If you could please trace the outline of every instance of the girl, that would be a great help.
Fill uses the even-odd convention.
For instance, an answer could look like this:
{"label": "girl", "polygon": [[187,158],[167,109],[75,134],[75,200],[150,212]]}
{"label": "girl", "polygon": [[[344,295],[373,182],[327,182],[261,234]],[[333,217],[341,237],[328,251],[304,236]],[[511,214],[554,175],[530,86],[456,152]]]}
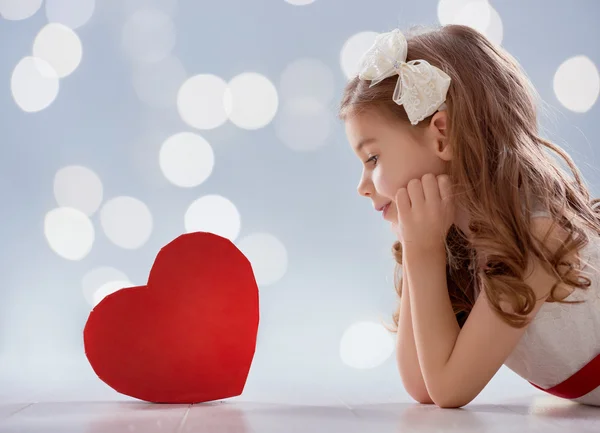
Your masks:
{"label": "girl", "polygon": [[[402,278],[395,286],[401,301],[393,317],[398,340],[397,364],[407,392],[418,402],[458,408],[473,400],[503,364],[535,386],[551,394],[600,407],[600,249],[600,210],[594,207],[600,200],[592,200],[573,162],[563,150],[538,135],[535,90],[512,56],[470,27],[451,25],[405,37],[399,30],[381,34],[361,60],[360,74],[347,84],[340,109],[340,118],[345,122],[347,137],[364,168],[357,192],[370,199],[399,237],[393,248],[396,260],[402,267]],[[573,180],[546,151],[550,150],[562,157],[574,174]]]}

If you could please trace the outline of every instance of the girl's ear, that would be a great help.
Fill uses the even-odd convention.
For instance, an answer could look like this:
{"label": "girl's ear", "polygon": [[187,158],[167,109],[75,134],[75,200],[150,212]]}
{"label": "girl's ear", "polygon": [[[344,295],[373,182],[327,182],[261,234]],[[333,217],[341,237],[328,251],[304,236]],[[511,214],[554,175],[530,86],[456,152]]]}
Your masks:
{"label": "girl's ear", "polygon": [[434,114],[431,120],[428,131],[431,135],[432,141],[435,146],[435,152],[439,157],[445,161],[450,161],[453,156],[453,150],[449,142],[447,134],[448,131],[447,126],[448,119],[446,111],[439,111]]}

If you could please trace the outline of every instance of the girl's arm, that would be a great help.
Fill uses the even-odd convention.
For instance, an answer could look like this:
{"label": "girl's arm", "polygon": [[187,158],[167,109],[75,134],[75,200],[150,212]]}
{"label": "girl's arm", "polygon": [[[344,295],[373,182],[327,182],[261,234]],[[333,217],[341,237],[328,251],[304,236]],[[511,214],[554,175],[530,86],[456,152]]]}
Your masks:
{"label": "girl's arm", "polygon": [[[469,403],[477,396],[506,360],[527,328],[516,329],[504,322],[490,306],[484,292],[479,296],[464,326],[460,329],[454,316],[447,288],[445,268],[445,251],[443,247],[426,250],[414,245],[408,245],[403,248],[403,260],[409,264],[410,271],[408,275],[414,333],[419,362],[428,391],[436,405],[443,407],[460,407]],[[528,318],[532,319],[543,304],[556,280],[555,276],[548,273],[532,255],[526,271],[525,282],[531,286],[538,301]],[[535,234],[541,240],[553,222],[547,218],[537,218],[531,222]],[[548,247],[552,250],[560,246],[565,236],[550,238]]]}
{"label": "girl's arm", "polygon": [[410,302],[410,292],[408,286],[408,281],[406,265],[403,265],[402,290],[402,295],[400,301],[399,325],[397,335],[397,362],[398,368],[404,387],[408,393],[413,399],[422,404],[434,404],[427,390],[423,377],[418,359],[413,330]]}

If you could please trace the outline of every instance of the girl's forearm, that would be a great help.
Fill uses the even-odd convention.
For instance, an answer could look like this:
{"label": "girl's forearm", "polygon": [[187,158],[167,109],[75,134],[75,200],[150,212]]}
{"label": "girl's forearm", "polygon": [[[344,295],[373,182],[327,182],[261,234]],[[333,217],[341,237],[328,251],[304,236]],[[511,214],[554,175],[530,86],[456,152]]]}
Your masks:
{"label": "girl's forearm", "polygon": [[411,301],[411,312],[415,343],[424,380],[432,398],[436,398],[436,391],[444,382],[444,369],[460,332],[460,328],[453,312],[446,282],[446,261],[445,250],[442,245],[440,249],[430,250],[423,250],[418,247],[405,247],[403,251],[403,258],[409,269],[408,278]]}
{"label": "girl's forearm", "polygon": [[411,397],[420,403],[429,404],[433,402],[427,390],[419,362],[418,358],[413,329],[410,302],[410,291],[408,287],[408,280],[406,266],[403,266],[402,289],[402,293],[400,304],[399,323],[397,337],[397,359],[399,371],[404,387]]}

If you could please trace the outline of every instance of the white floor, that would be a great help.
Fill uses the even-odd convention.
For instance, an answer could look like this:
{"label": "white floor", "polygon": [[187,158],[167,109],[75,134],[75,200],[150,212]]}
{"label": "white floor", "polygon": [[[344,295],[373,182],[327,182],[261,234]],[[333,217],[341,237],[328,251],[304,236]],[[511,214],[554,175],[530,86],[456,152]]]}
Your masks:
{"label": "white floor", "polygon": [[30,393],[33,398],[26,399],[27,391],[20,390],[11,395],[5,388],[0,395],[0,432],[115,433],[125,432],[162,433],[173,432],[206,433],[282,433],[289,432],[310,433],[359,432],[363,433],[412,432],[526,432],[555,433],[568,431],[600,433],[600,408],[584,406],[537,394],[527,397],[491,403],[477,400],[462,409],[444,409],[416,404],[408,400],[369,402],[359,395],[349,396],[334,395],[316,391],[312,396],[308,393],[297,394],[290,389],[258,398],[255,392],[251,398],[244,395],[224,400],[194,405],[159,405],[142,402],[108,391],[86,397],[83,389],[59,389],[50,392]]}

